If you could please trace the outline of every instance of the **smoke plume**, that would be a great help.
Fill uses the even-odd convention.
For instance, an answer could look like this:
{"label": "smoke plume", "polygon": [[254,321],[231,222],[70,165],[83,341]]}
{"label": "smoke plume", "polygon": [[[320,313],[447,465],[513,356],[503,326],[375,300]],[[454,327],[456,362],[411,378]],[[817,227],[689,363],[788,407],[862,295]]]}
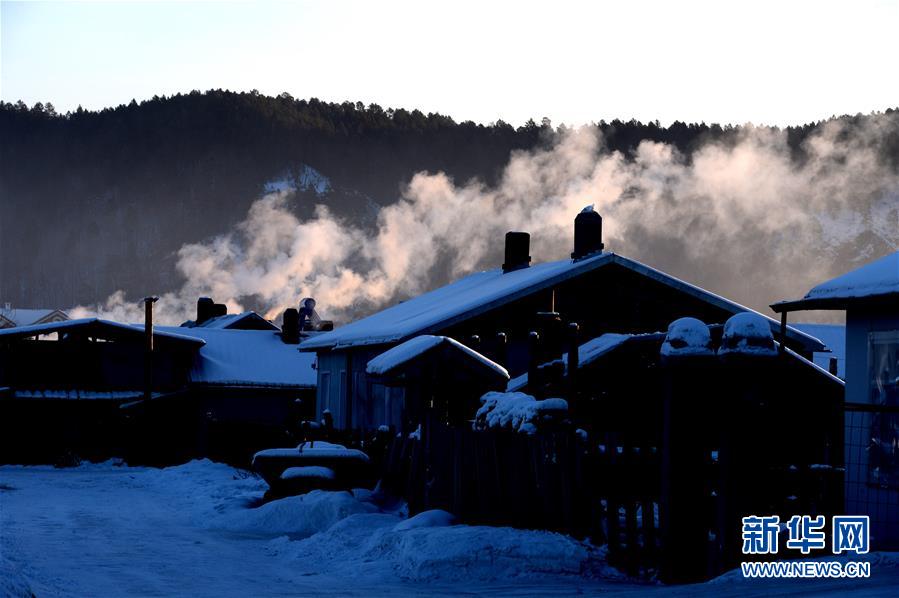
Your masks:
{"label": "smoke plume", "polygon": [[[455,181],[442,173],[418,173],[411,179],[398,201],[382,209],[371,231],[343,222],[324,205],[318,205],[312,218],[301,222],[290,210],[291,195],[282,191],[256,200],[245,219],[227,234],[179,249],[177,268],[186,281],[180,289],[162,296],[157,308],[160,320],[174,324],[193,317],[196,298],[206,295],[227,303],[230,312],[253,307],[273,319],[304,296],[316,297],[322,316],[345,322],[477,270],[496,267],[502,262],[502,235],[509,230],[530,231],[535,262],[564,258],[571,252],[574,216],[590,203],[603,215],[606,249],[623,254],[764,312],[772,301],[801,296],[813,285],[899,247],[899,176],[888,158],[899,129],[899,115],[876,115],[851,124],[835,119],[818,128],[805,142],[800,157],[793,155],[784,131],[743,126],[736,141],[707,143],[687,157],[665,143],[642,142],[631,157],[607,150],[596,127],[585,127],[558,134],[547,149],[513,153],[497,185]],[[139,306],[119,291],[97,308],[76,307],[74,315],[94,313],[124,321],[141,321]]]}

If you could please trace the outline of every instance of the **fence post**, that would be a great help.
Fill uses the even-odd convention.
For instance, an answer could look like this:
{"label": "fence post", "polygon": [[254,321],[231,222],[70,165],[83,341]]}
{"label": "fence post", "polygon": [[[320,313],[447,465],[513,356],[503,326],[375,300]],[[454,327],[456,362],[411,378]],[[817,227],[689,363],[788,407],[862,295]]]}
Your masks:
{"label": "fence post", "polygon": [[661,580],[670,583],[682,583],[698,581],[706,577],[708,570],[708,529],[705,514],[706,501],[705,466],[709,432],[707,421],[707,411],[710,402],[709,371],[717,365],[714,357],[703,355],[668,357],[662,361],[664,388],[664,419],[662,457],[662,487],[660,507],[660,528],[662,545]]}

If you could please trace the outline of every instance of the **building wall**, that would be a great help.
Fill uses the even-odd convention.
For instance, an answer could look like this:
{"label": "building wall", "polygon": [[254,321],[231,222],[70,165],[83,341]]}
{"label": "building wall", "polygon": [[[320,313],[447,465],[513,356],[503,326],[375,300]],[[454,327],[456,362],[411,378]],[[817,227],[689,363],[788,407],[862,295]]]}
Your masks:
{"label": "building wall", "polygon": [[[895,548],[899,545],[899,487],[887,487],[872,478],[871,443],[872,436],[876,436],[891,428],[880,424],[879,419],[885,417],[899,418],[896,414],[879,414],[875,412],[846,412],[846,433],[847,443],[846,466],[846,505],[848,514],[868,514],[871,519],[871,533],[876,542],[875,546],[885,546]],[[846,403],[875,404],[871,386],[871,353],[869,343],[871,333],[899,331],[899,314],[861,308],[847,310],[846,363]],[[898,471],[893,473],[894,478],[899,475]]]}

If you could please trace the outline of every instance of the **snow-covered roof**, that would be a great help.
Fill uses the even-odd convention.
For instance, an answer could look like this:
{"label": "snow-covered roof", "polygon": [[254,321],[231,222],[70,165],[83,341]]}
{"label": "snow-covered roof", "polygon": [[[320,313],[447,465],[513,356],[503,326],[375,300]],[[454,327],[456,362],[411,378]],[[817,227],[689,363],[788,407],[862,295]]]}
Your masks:
{"label": "snow-covered roof", "polygon": [[[126,324],[97,318],[78,319],[4,329],[0,329],[0,338],[25,338],[63,331],[69,331],[81,329],[88,329],[93,333],[103,338],[104,334],[117,335],[144,335],[143,325]],[[154,327],[154,337],[174,340],[198,346],[203,344],[203,340],[186,334],[180,328]]]}
{"label": "snow-covered roof", "polygon": [[[653,333],[631,334],[605,334],[591,340],[579,346],[579,369],[584,367],[621,347],[630,341],[637,342],[658,342],[660,347],[664,344],[667,334],[659,332]],[[809,360],[792,350],[786,347],[786,354],[819,373],[836,382],[843,384],[843,380],[829,373],[828,369],[815,361]],[[510,380],[507,385],[506,392],[512,392],[521,391],[527,387],[529,378],[527,372]],[[565,365],[565,370],[567,374],[567,354],[563,354],[561,360]],[[779,348],[780,344],[774,341],[774,347]]]}
{"label": "snow-covered roof", "polygon": [[[617,264],[709,303],[733,314],[753,310],[630,259],[607,251],[581,260],[568,259],[543,263],[505,273],[500,268],[476,273],[449,284],[302,343],[301,350],[338,349],[359,346],[391,343],[405,340],[415,335],[439,332],[449,326],[520,298],[551,287],[563,281],[611,264]],[[787,332],[790,338],[801,342],[811,350],[822,350],[821,344],[816,339],[792,328]],[[766,317],[771,326],[779,327],[779,322]]]}
{"label": "snow-covered roof", "polygon": [[314,368],[315,355],[298,351],[297,345],[283,343],[279,333],[266,330],[244,330],[204,328],[159,327],[166,331],[173,331],[205,342],[199,353],[190,374],[191,383],[236,386],[275,386],[316,387],[317,374]]}
{"label": "snow-covered roof", "polygon": [[210,329],[247,329],[281,331],[278,327],[255,312],[251,311],[247,311],[239,314],[228,314],[211,318],[198,325],[192,320],[184,323],[182,327],[198,327]]}
{"label": "snow-covered roof", "polygon": [[32,309],[10,308],[2,307],[0,310],[0,327],[7,326],[25,326],[42,323],[69,319],[68,315],[63,311],[56,309]]}
{"label": "snow-covered roof", "polygon": [[451,338],[443,336],[419,335],[384,352],[368,362],[366,371],[370,374],[377,375],[385,375],[422,355],[439,347],[447,348],[458,352],[466,357],[495,372],[508,381],[509,375],[506,369],[479,353]]}
{"label": "snow-covered roof", "polygon": [[802,299],[783,301],[771,305],[772,309],[778,313],[804,310],[823,309],[847,309],[850,304],[884,302],[893,306],[899,297],[899,252],[894,252],[857,269],[815,286]]}
{"label": "snow-covered roof", "polygon": [[[607,333],[579,345],[578,350],[578,369],[582,368],[594,362],[604,355],[617,348],[632,338],[646,335],[638,335]],[[528,373],[526,372],[510,380],[507,386],[507,392],[518,391],[526,386],[528,381]],[[567,372],[568,354],[562,354],[561,360],[564,364]]]}
{"label": "snow-covered roof", "polygon": [[899,293],[899,250],[850,272],[818,285],[811,289],[806,295],[805,299],[842,299],[870,297],[895,293]]}

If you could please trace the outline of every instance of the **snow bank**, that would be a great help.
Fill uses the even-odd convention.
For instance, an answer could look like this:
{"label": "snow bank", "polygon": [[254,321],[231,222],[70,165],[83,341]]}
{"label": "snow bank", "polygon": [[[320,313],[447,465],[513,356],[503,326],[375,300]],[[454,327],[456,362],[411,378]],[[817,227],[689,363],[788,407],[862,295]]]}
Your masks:
{"label": "snow bank", "polygon": [[711,337],[707,325],[698,319],[690,317],[684,317],[670,323],[667,334],[660,351],[661,355],[666,356],[709,355],[713,354],[711,347]]}
{"label": "snow bank", "polygon": [[[462,581],[467,583],[500,580],[516,581],[531,580],[553,576],[575,576],[604,566],[602,553],[569,537],[550,532],[521,530],[503,527],[457,525],[453,526],[401,528],[401,521],[397,516],[381,513],[353,515],[337,523],[326,531],[292,543],[286,539],[273,540],[269,546],[280,558],[298,562],[320,563],[320,567],[309,573],[345,575],[372,581],[393,577],[416,582],[443,582]],[[614,569],[607,572],[615,576]]]}
{"label": "snow bank", "polygon": [[728,319],[725,324],[719,355],[732,354],[740,354],[761,356],[766,355],[777,355],[774,341],[768,321],[762,316],[753,312],[744,312],[735,315]]}
{"label": "snow bank", "polygon": [[568,406],[564,399],[554,398],[538,401],[533,396],[520,392],[488,392],[481,397],[482,406],[477,410],[474,427],[478,429],[493,428],[510,428],[519,432],[532,433],[536,432],[535,423],[543,416],[567,412]]}
{"label": "snow bank", "polygon": [[450,526],[456,524],[456,517],[452,514],[446,511],[438,509],[425,511],[399,523],[393,527],[393,531],[403,531],[412,529],[442,527]]}
{"label": "snow bank", "polygon": [[349,492],[331,492],[315,490],[306,494],[286,498],[270,502],[255,508],[231,512],[213,523],[216,528],[251,534],[276,536],[285,534],[295,537],[307,537],[330,528],[337,522],[343,520],[352,515],[377,511],[376,507],[369,503],[359,501]]}

